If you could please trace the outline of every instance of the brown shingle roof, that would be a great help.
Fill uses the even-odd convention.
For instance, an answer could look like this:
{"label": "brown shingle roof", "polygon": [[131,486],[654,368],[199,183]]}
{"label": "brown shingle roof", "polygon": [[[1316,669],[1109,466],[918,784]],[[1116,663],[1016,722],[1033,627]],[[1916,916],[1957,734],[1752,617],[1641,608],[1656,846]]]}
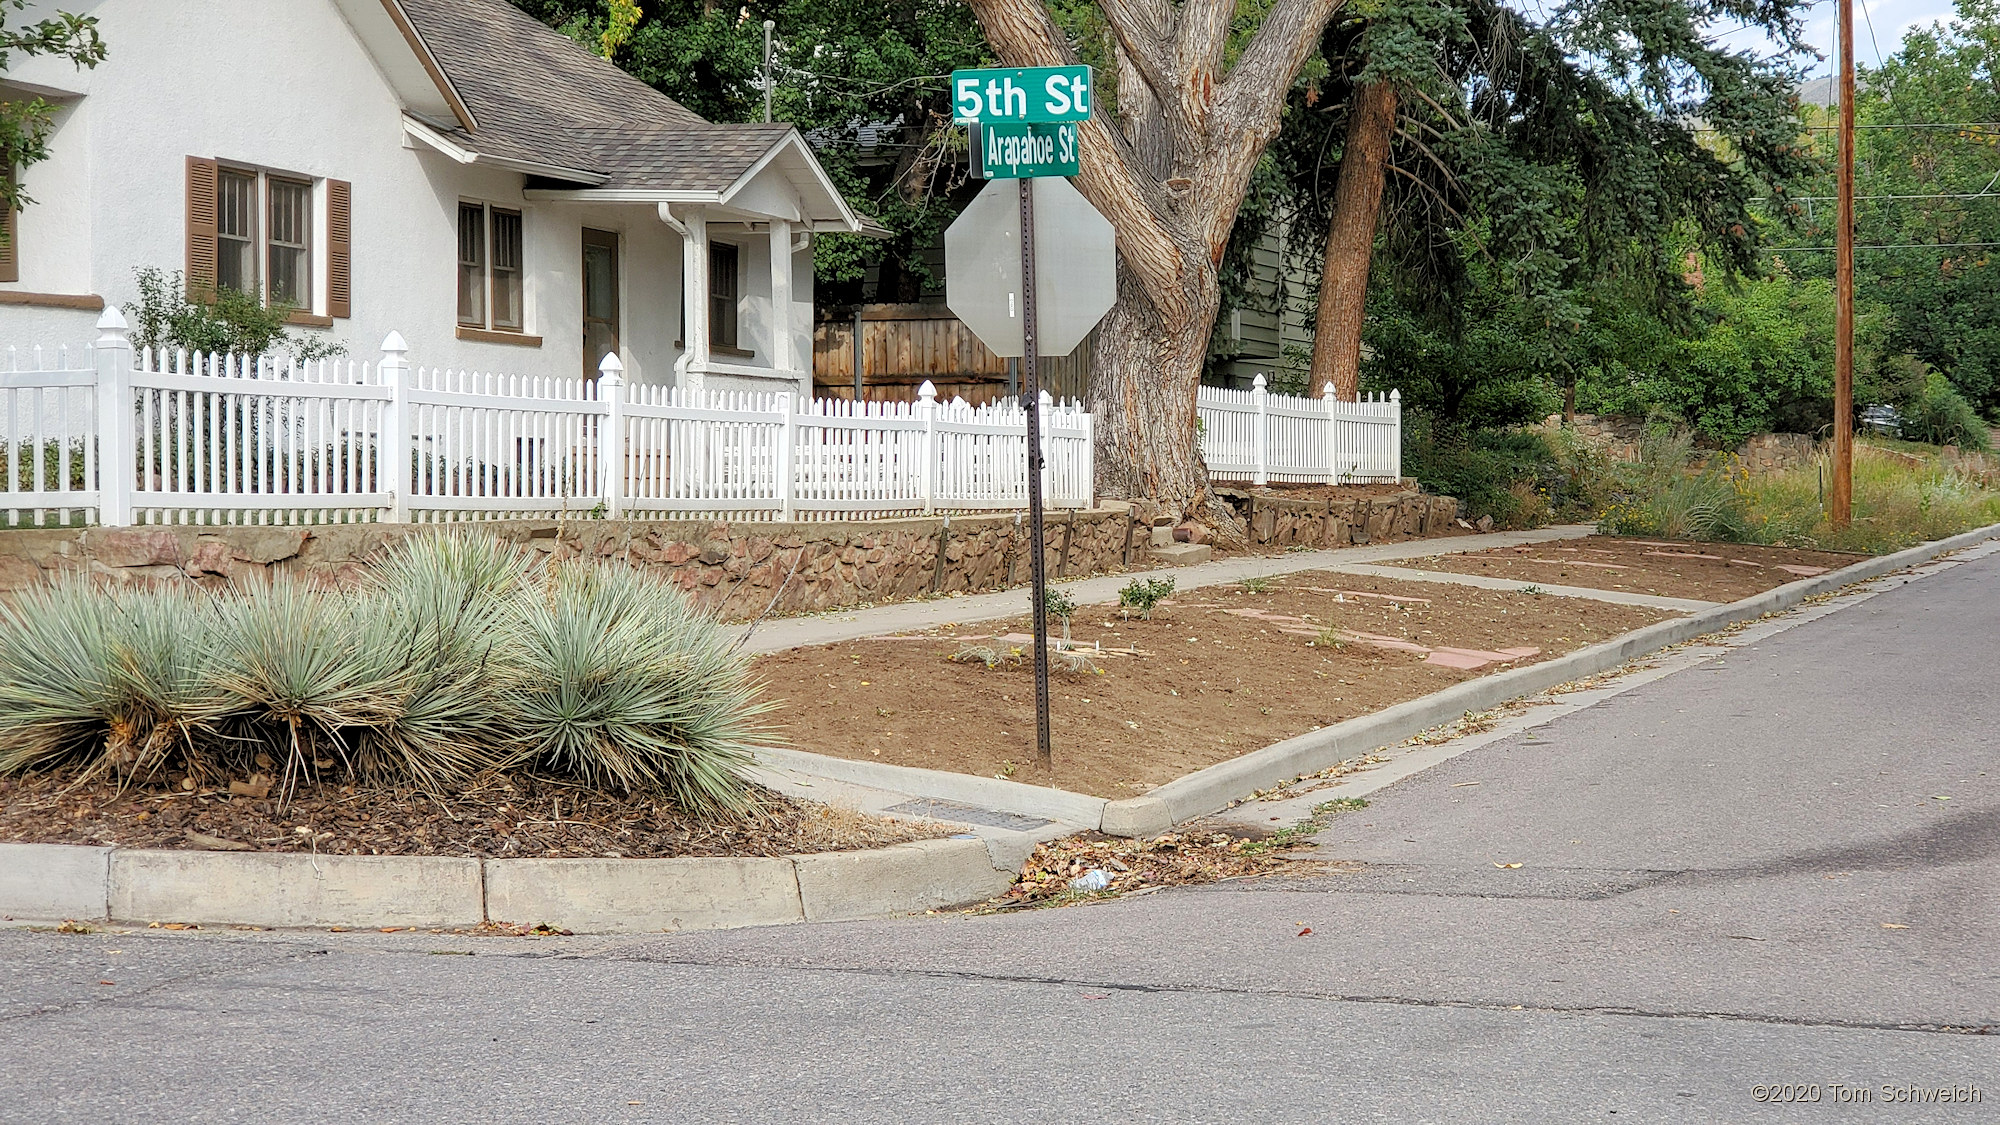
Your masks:
{"label": "brown shingle roof", "polygon": [[455,144],[494,157],[608,175],[603,187],[706,191],[728,187],[787,136],[792,127],[783,124],[719,125],[710,123],[503,0],[400,0],[402,7],[475,119],[477,129],[469,134],[451,122],[429,122]]}

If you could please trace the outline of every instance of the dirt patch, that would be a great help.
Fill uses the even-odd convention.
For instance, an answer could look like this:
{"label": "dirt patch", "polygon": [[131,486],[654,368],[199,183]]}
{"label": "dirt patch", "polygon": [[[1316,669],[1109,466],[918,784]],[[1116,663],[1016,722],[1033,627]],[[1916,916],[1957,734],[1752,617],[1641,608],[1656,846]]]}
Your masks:
{"label": "dirt patch", "polygon": [[1241,586],[1190,591],[1156,609],[1150,621],[1101,606],[1080,609],[1070,628],[1082,665],[1066,671],[1058,658],[1052,676],[1053,775],[1034,765],[1033,679],[1025,619],[789,650],[760,657],[754,668],[783,703],[774,720],[798,749],[848,758],[993,776],[1120,799],[1288,737],[1440,690],[1457,682],[1582,648],[1669,616],[1654,610],[1508,592],[1310,572],[1274,579],[1261,593]]}
{"label": "dirt patch", "polygon": [[1518,579],[1525,584],[1567,585],[1718,602],[1734,601],[1797,580],[1853,564],[1868,556],[1800,549],[1696,542],[1674,542],[1594,536],[1517,548],[1496,548],[1481,552],[1413,558],[1392,564],[1415,568]]}
{"label": "dirt patch", "polygon": [[932,822],[895,820],[759,793],[758,810],[744,816],[692,817],[641,798],[628,798],[522,776],[497,777],[440,800],[417,792],[307,784],[283,810],[274,799],[240,796],[221,790],[118,786],[103,782],[78,784],[74,773],[52,772],[0,779],[0,841],[218,850],[306,852],[346,855],[430,855],[521,858],[768,856],[868,848],[947,835],[958,829]]}

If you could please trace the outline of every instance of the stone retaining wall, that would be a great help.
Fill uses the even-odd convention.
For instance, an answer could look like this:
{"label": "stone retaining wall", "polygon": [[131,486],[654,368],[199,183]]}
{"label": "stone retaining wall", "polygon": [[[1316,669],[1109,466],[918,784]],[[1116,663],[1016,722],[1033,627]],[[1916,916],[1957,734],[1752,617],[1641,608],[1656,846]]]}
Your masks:
{"label": "stone retaining wall", "polygon": [[1325,548],[1444,534],[1452,527],[1459,510],[1455,498],[1404,492],[1362,499],[1300,499],[1254,494],[1232,494],[1229,499],[1246,519],[1252,544],[1261,547],[1290,547]]}
{"label": "stone retaining wall", "polygon": [[[623,559],[665,575],[728,619],[748,619],[776,601],[776,613],[813,611],[941,593],[993,590],[1024,584],[1029,577],[1025,520],[1007,514],[882,520],[863,523],[747,523],[525,520],[480,522],[477,529],[550,556]],[[434,525],[348,524],[299,527],[180,526],[0,531],[0,593],[39,584],[54,575],[80,571],[113,583],[191,580],[215,588],[280,572],[349,584],[402,537],[448,530]],[[1150,537],[1134,526],[1129,509],[1119,506],[1048,516],[1046,566],[1051,577],[1079,576],[1143,562]]]}
{"label": "stone retaining wall", "polygon": [[[809,612],[947,593],[990,591],[1026,585],[1030,573],[1025,519],[1009,514],[854,522],[752,523],[510,520],[463,525],[557,558],[588,557],[626,561],[666,576],[728,620],[749,620],[771,607],[778,613]],[[363,523],[290,527],[220,526],[0,530],[0,597],[67,573],[86,573],[108,583],[187,581],[216,588],[282,573],[349,585],[404,536],[448,532],[452,527]],[[1248,514],[1256,545],[1325,547],[1444,532],[1456,511],[1455,500],[1407,493],[1356,501],[1309,501],[1256,497]],[[1097,509],[1048,514],[1045,563],[1053,579],[1145,566],[1153,535],[1125,504],[1109,502]]]}

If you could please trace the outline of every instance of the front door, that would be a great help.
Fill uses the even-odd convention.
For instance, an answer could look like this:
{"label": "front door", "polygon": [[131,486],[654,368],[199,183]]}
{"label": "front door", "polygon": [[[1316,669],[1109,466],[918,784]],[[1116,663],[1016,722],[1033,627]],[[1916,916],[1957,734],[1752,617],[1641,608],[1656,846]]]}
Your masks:
{"label": "front door", "polygon": [[582,232],[583,315],[584,367],[585,378],[595,380],[606,355],[619,351],[620,325],[619,284],[619,236],[613,232],[584,228]]}

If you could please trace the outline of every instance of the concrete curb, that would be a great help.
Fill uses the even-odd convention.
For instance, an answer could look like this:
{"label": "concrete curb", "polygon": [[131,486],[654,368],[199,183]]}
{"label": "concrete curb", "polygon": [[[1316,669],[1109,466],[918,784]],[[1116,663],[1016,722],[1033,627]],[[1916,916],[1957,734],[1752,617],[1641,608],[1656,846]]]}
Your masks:
{"label": "concrete curb", "polygon": [[983,901],[1007,889],[1017,870],[996,868],[986,841],[969,834],[868,850],[762,858],[488,860],[426,856],[333,856],[293,853],[131,849],[68,845],[0,843],[0,919],[298,927],[470,928],[484,921],[547,924],[581,933],[620,934],[700,930],[892,916]]}
{"label": "concrete curb", "polygon": [[1637,656],[1769,613],[1788,609],[1815,595],[1921,563],[1940,554],[2000,536],[2000,523],[1802,580],[1682,618],[1662,622],[1552,660],[1483,677],[1387,709],[1289,739],[1169,782],[1141,797],[1111,802],[1105,807],[1101,830],[1112,835],[1144,835],[1166,831],[1171,825],[1209,815],[1250,794],[1332,766],[1498,703],[1619,667]]}
{"label": "concrete curb", "polygon": [[766,768],[956,802],[1023,816],[1038,817],[1092,829],[1100,824],[1108,799],[1001,779],[867,761],[859,761],[769,746],[752,751],[758,765]]}

